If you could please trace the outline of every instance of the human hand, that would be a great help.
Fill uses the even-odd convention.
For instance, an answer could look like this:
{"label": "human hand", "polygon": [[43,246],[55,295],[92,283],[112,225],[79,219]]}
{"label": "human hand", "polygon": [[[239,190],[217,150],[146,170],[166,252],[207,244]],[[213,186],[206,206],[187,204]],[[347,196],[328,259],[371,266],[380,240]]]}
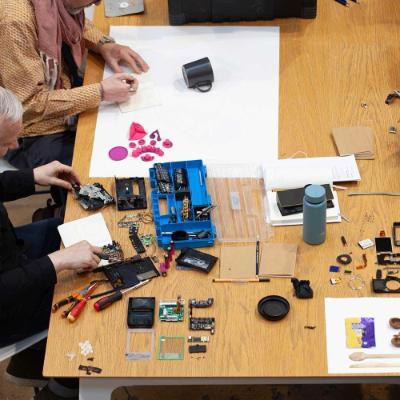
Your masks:
{"label": "human hand", "polygon": [[125,64],[129,66],[135,73],[139,74],[143,72],[147,72],[149,68],[148,64],[144,61],[140,55],[127,46],[121,45],[114,43],[106,43],[100,46],[99,51],[106,63],[112,68],[114,72],[118,73],[122,72],[121,64]]}
{"label": "human hand", "polygon": [[97,254],[102,254],[102,248],[93,246],[87,241],[81,241],[69,247],[52,253],[48,255],[53,264],[57,273],[63,270],[91,270],[97,267],[100,261],[100,259]]}
{"label": "human hand", "polygon": [[134,78],[131,74],[123,73],[117,73],[101,82],[103,94],[102,100],[113,102],[124,102],[128,100],[130,96],[136,93],[139,84],[138,80]]}
{"label": "human hand", "polygon": [[36,183],[43,186],[58,186],[70,190],[72,189],[72,184],[76,184],[80,185],[80,181],[78,176],[72,168],[72,167],[62,164],[58,161],[54,161],[50,163],[39,167],[38,167],[33,170],[35,184]]}

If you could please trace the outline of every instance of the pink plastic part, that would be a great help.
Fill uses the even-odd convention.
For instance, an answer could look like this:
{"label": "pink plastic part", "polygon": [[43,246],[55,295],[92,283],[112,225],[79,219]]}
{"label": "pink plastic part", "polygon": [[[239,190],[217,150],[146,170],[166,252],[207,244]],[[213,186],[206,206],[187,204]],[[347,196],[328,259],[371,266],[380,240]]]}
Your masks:
{"label": "pink plastic part", "polygon": [[160,134],[158,130],[156,130],[150,134],[150,137],[151,139],[155,139],[156,137],[157,141],[161,141],[162,139],[161,140]]}
{"label": "pink plastic part", "polygon": [[139,140],[144,138],[147,134],[148,133],[144,130],[143,126],[137,123],[133,122],[130,127],[129,134],[129,140]]}
{"label": "pink plastic part", "polygon": [[130,148],[136,148],[136,143],[134,142],[130,142],[129,145]]}
{"label": "pink plastic part", "polygon": [[137,149],[132,152],[132,156],[136,158],[139,157],[139,156],[141,153],[140,149]]}
{"label": "pink plastic part", "polygon": [[143,139],[140,139],[138,142],[139,145],[143,145],[147,142]]}
{"label": "pink plastic part", "polygon": [[149,162],[154,160],[154,156],[149,155],[151,154],[146,154],[142,156],[141,155],[141,160],[145,162]]}
{"label": "pink plastic part", "polygon": [[162,144],[164,148],[171,148],[173,145],[172,141],[168,140],[170,139],[165,139]]}
{"label": "pink plastic part", "polygon": [[154,145],[152,146],[156,145],[157,141],[156,143],[156,140],[151,140],[150,143],[150,145]]}
{"label": "pink plastic part", "polygon": [[124,159],[128,156],[128,149],[122,146],[117,146],[112,148],[109,151],[109,158],[114,161],[120,161]]}

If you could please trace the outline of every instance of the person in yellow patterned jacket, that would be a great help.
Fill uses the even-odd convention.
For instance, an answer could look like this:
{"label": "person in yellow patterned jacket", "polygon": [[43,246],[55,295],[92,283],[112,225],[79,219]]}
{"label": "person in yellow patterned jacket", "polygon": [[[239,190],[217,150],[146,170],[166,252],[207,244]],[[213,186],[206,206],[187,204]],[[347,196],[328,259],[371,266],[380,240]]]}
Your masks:
{"label": "person in yellow patterned jacket", "polygon": [[[127,64],[134,73],[146,72],[149,67],[141,57],[129,47],[117,44],[113,39],[105,35],[84,17],[84,8],[102,2],[89,0],[0,0],[0,85],[12,91],[22,103],[24,108],[23,127],[19,148],[8,153],[5,158],[17,168],[33,168],[57,160],[65,164],[71,165],[77,116],[84,111],[98,107],[102,100],[114,102],[122,102],[134,95],[138,87],[138,82],[129,74],[123,73],[120,64]],[[100,82],[82,86],[81,64],[86,49],[99,53],[116,74]]]}

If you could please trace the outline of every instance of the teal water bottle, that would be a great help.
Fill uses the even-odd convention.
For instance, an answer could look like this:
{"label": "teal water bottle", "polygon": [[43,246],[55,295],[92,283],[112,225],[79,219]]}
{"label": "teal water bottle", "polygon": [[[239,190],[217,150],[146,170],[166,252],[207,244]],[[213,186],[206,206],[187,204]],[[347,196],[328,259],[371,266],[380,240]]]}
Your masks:
{"label": "teal water bottle", "polygon": [[305,195],[303,201],[303,240],[309,244],[320,244],[324,242],[326,237],[326,211],[327,209],[326,192],[324,187],[319,185],[308,185],[305,190]]}

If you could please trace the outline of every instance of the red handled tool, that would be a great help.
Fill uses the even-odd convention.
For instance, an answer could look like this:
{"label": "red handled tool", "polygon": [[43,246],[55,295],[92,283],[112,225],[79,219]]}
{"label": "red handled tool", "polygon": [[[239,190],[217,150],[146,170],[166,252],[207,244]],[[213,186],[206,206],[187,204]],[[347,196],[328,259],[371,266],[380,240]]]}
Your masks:
{"label": "red handled tool", "polygon": [[124,290],[118,290],[112,294],[108,296],[103,297],[96,302],[93,306],[96,311],[101,311],[107,308],[113,304],[114,303],[122,299],[123,295],[124,294],[130,291],[138,288],[150,282],[150,278],[136,285],[131,287]]}

